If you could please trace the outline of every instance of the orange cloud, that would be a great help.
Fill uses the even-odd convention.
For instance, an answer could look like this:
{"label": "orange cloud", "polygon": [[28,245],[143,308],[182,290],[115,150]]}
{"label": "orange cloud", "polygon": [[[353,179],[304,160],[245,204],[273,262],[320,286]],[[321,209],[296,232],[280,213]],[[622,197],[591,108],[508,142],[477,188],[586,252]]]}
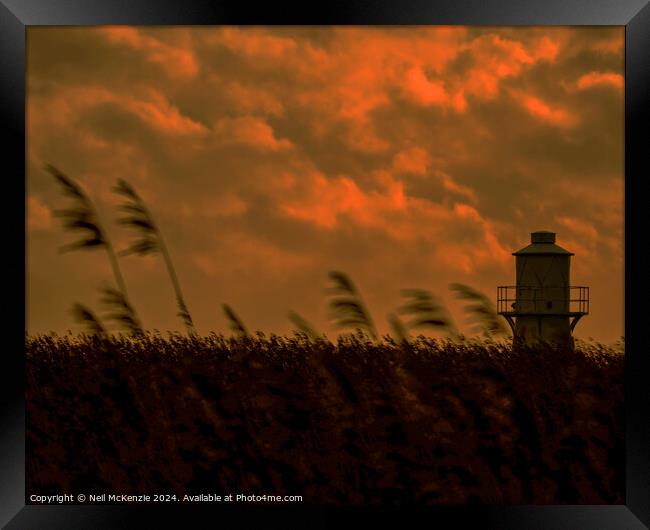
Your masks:
{"label": "orange cloud", "polygon": [[294,178],[290,185],[289,196],[285,196],[287,179],[283,179],[284,184],[282,194],[278,197],[281,211],[287,216],[311,222],[320,227],[331,229],[337,227],[342,215],[346,216],[363,226],[376,228],[385,226],[384,214],[404,209],[406,205],[403,183],[387,178],[385,173],[378,176],[383,185],[383,191],[364,192],[354,180],[343,176],[331,179],[318,172],[313,172],[299,178]]}
{"label": "orange cloud", "polygon": [[550,62],[554,62],[558,56],[560,48],[559,43],[553,40],[547,36],[543,36],[538,42],[536,48],[534,52],[534,56],[538,59],[543,60]]}
{"label": "orange cloud", "polygon": [[399,173],[409,173],[421,175],[426,174],[431,161],[427,151],[419,147],[413,147],[399,152],[394,156],[392,164],[395,171]]}
{"label": "orange cloud", "polygon": [[512,92],[513,95],[530,115],[544,122],[564,128],[575,127],[580,121],[576,115],[565,109],[560,107],[554,107],[537,97],[520,92]]}
{"label": "orange cloud", "polygon": [[202,124],[198,123],[187,117],[182,115],[179,110],[170,103],[163,95],[156,92],[150,92],[149,100],[137,99],[128,99],[121,102],[125,107],[134,113],[153,128],[165,133],[178,134],[193,134],[206,132],[206,128]]}
{"label": "orange cloud", "polygon": [[298,200],[289,202],[281,205],[281,211],[287,215],[305,221],[310,221],[323,228],[332,228],[336,226],[340,214],[361,211],[366,203],[366,197],[356,184],[348,178],[342,177],[331,181],[321,174],[314,174],[308,186],[306,195]]}
{"label": "orange cloud", "polygon": [[[223,46],[240,55],[250,68],[268,71],[280,68],[291,77],[292,103],[314,115],[310,125],[315,136],[321,137],[334,130],[339,131],[342,125],[346,128],[343,137],[353,150],[365,153],[377,153],[389,148],[389,143],[377,134],[371,114],[380,108],[390,106],[394,93],[403,92],[412,99],[419,98],[422,104],[428,104],[435,99],[434,89],[417,78],[417,69],[425,69],[431,72],[442,72],[442,67],[458,53],[458,44],[449,44],[458,40],[466,33],[466,28],[454,28],[443,31],[418,30],[415,39],[412,32],[359,29],[355,28],[333,28],[331,39],[321,47],[317,47],[308,41],[268,34],[257,30],[225,30],[210,38],[211,43]],[[457,110],[463,110],[465,102],[460,94],[449,103]],[[410,76],[413,96],[404,88],[405,76]],[[418,65],[412,62],[416,56]]]}
{"label": "orange cloud", "polygon": [[546,36],[527,46],[521,42],[496,35],[490,34],[481,36],[467,44],[465,48],[470,51],[474,59],[475,65],[467,71],[460,81],[461,91],[456,94],[457,103],[464,111],[464,94],[466,93],[483,100],[490,100],[497,97],[501,81],[507,78],[516,77],[523,73],[525,67],[529,67],[540,61],[554,62],[558,55],[560,47],[558,43]]}
{"label": "orange cloud", "polygon": [[281,116],[284,112],[284,106],[280,98],[276,96],[268,90],[263,89],[256,85],[249,86],[239,82],[231,81],[225,87],[225,93],[236,110],[244,114],[260,112],[273,116]]}
{"label": "orange cloud", "polygon": [[429,79],[423,71],[417,67],[412,67],[406,72],[404,88],[408,94],[412,96],[415,101],[424,106],[433,105],[444,105],[450,100],[442,81]]}
{"label": "orange cloud", "polygon": [[[224,28],[204,38],[210,44],[224,47],[237,54],[249,68],[273,72],[279,68],[290,76],[293,96],[291,103],[313,114],[310,123],[313,134],[320,138],[345,126],[343,137],[351,149],[368,154],[380,153],[391,146],[376,130],[372,114],[381,108],[388,108],[397,93],[419,105],[449,108],[463,114],[469,107],[468,95],[483,99],[492,99],[498,96],[500,80],[522,74],[523,68],[539,61],[554,61],[560,46],[552,39],[545,36],[528,44],[493,34],[483,35],[466,42],[467,28],[417,28],[407,31],[372,30],[352,28],[334,28],[330,39],[321,48],[306,39],[274,34],[258,29]],[[233,85],[228,91],[241,111],[248,113],[258,110],[279,116],[286,94]],[[447,66],[463,52],[471,53],[473,61],[469,70],[445,78]]]}
{"label": "orange cloud", "polygon": [[462,228],[466,224],[470,229],[466,232],[475,234],[467,238],[461,234],[456,241],[452,237],[443,239],[444,243],[443,251],[438,256],[451,268],[459,267],[464,273],[469,273],[481,266],[497,264],[502,267],[508,266],[512,261],[511,251],[505,248],[500,242],[496,234],[495,228],[491,222],[483,218],[479,212],[472,206],[462,203],[455,203],[452,212],[453,226]]}
{"label": "orange cloud", "polygon": [[208,131],[203,125],[181,114],[178,108],[171,104],[163,94],[155,89],[148,89],[137,96],[133,95],[126,96],[119,93],[110,91],[102,87],[90,86],[71,87],[48,98],[47,106],[40,105],[40,101],[36,100],[31,104],[35,105],[30,113],[34,120],[34,124],[47,122],[61,124],[69,123],[77,119],[81,113],[108,103],[112,104],[129,112],[153,129],[166,134],[175,135],[201,134]]}
{"label": "orange cloud", "polygon": [[563,216],[556,218],[556,222],[567,228],[582,240],[587,240],[593,245],[598,238],[598,232],[592,224],[573,217]]}
{"label": "orange cloud", "polygon": [[189,50],[167,44],[155,38],[144,35],[139,29],[128,26],[111,26],[97,29],[111,43],[126,46],[135,51],[143,52],[146,60],[159,66],[171,76],[178,76],[188,78],[192,78],[197,75],[199,68],[193,53]]}
{"label": "orange cloud", "polygon": [[254,29],[244,30],[236,28],[223,28],[222,30],[209,39],[209,42],[220,44],[228,48],[235,53],[241,53],[252,58],[261,59],[267,58],[278,59],[283,57],[288,53],[296,48],[296,43],[292,38],[268,35],[262,31]]}
{"label": "orange cloud", "polygon": [[272,127],[261,119],[250,116],[245,116],[237,118],[222,118],[215,125],[214,129],[220,141],[227,143],[233,143],[251,146],[262,150],[275,151],[287,150],[293,148],[293,144],[289,140],[276,138]]}
{"label": "orange cloud", "polygon": [[500,242],[493,223],[483,217],[475,207],[464,203],[454,203],[450,206],[418,198],[410,198],[408,206],[409,217],[406,225],[401,227],[404,237],[413,241],[425,242],[433,251],[433,259],[453,271],[461,270],[465,273],[471,273],[480,267],[497,265],[502,268],[507,267],[511,261],[510,252]]}
{"label": "orange cloud", "polygon": [[[388,171],[378,171],[374,176],[374,181],[380,185],[380,190],[366,191],[350,178],[340,177],[331,179],[320,173],[316,172],[292,179],[283,178],[282,192],[278,193],[280,211],[290,217],[312,223],[320,228],[331,230],[352,224],[360,229],[369,228],[383,232],[395,241],[417,243],[433,250],[436,260],[448,267],[469,272],[480,266],[495,264],[503,266],[510,262],[510,252],[501,245],[491,223],[482,217],[476,208],[464,203],[443,204],[420,198],[406,196],[402,182],[394,179]],[[472,196],[471,190],[458,186]]]}
{"label": "orange cloud", "polygon": [[595,86],[610,86],[622,90],[624,86],[624,79],[623,75],[613,72],[601,72],[593,71],[581,76],[577,81],[576,86],[579,90],[583,90],[591,88]]}
{"label": "orange cloud", "polygon": [[449,175],[441,171],[436,171],[435,174],[441,181],[444,189],[454,194],[465,198],[474,204],[478,202],[478,198],[475,192],[470,187],[464,186],[458,183]]}
{"label": "orange cloud", "polygon": [[624,40],[622,31],[620,37],[598,41],[597,41],[591,45],[591,49],[601,53],[608,54],[622,54],[624,47]]}
{"label": "orange cloud", "polygon": [[[396,173],[403,173],[423,176],[427,174],[431,163],[431,159],[427,151],[419,147],[413,147],[399,152],[393,157],[392,166],[392,170]],[[439,170],[435,170],[430,174],[441,181],[443,189],[455,196],[460,196],[474,204],[478,203],[478,198],[475,192],[471,188],[458,183],[448,174]]]}
{"label": "orange cloud", "polygon": [[437,67],[436,77],[426,74],[423,65],[427,63],[425,58],[421,58],[422,64],[412,66],[404,73],[403,91],[419,104],[427,106],[431,105],[448,106],[459,112],[464,112],[468,105],[466,94],[485,100],[494,99],[498,94],[501,80],[520,75],[526,66],[531,66],[540,61],[554,62],[558,55],[560,47],[558,43],[546,36],[527,46],[521,42],[491,34],[480,36],[463,45],[454,43],[449,45],[451,58],[463,51],[470,52],[475,64],[465,72],[455,78],[448,78],[446,83],[440,79],[445,76],[445,68]]}

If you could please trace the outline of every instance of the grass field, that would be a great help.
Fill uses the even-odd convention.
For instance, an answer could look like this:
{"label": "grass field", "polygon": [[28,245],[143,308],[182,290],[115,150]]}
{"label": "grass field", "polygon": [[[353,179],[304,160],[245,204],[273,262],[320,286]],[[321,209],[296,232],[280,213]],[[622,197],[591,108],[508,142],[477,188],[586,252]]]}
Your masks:
{"label": "grass field", "polygon": [[406,503],[445,504],[473,503],[510,504],[624,504],[624,459],[623,356],[622,349],[581,343],[574,353],[543,347],[513,352],[510,343],[450,342],[420,337],[400,346],[388,339],[374,344],[359,337],[341,338],[336,342],[272,336],[234,339],[212,334],[206,337],[163,336],[150,333],[139,339],[44,335],[27,337],[27,493],[192,493],[302,495],[304,502],[344,504]]}

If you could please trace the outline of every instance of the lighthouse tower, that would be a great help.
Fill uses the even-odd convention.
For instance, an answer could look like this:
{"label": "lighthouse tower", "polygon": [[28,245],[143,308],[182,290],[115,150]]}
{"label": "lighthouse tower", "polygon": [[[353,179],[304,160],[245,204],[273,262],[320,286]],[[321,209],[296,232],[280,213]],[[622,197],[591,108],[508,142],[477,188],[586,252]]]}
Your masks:
{"label": "lighthouse tower", "polygon": [[533,344],[541,341],[572,348],[573,344],[572,333],[578,321],[589,312],[589,291],[588,287],[570,285],[570,259],[574,254],[555,244],[555,233],[546,231],[538,231],[531,234],[531,244],[513,253],[516,261],[516,286],[498,286],[497,299],[498,312],[505,317],[512,329],[515,344]]}

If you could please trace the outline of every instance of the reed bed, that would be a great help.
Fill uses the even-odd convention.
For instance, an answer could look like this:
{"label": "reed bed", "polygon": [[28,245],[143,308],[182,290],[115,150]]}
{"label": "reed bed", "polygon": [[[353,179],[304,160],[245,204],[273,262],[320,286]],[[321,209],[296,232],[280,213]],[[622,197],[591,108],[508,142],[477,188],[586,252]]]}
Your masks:
{"label": "reed bed", "polygon": [[229,493],[299,495],[313,504],[624,504],[623,348],[580,342],[574,352],[544,346],[513,350],[510,341],[442,340],[418,336],[400,344],[387,336],[376,342],[362,334],[341,336],[336,342],[299,333],[291,337],[257,334],[230,338],[215,334],[204,336],[145,332],[143,336],[40,335],[27,337],[27,490],[39,493]]}

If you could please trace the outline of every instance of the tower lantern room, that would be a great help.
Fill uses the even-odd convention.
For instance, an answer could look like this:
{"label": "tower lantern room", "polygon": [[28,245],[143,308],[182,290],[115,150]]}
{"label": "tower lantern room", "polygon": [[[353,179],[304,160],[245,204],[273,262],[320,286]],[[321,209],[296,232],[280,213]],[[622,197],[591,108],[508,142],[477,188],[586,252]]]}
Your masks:
{"label": "tower lantern room", "polygon": [[516,286],[498,286],[497,299],[498,312],[505,317],[512,329],[515,344],[531,344],[542,341],[567,346],[573,346],[572,333],[578,321],[589,312],[589,292],[588,287],[570,285],[570,268],[571,258],[574,254],[555,244],[555,233],[546,231],[538,231],[531,234],[531,244],[515,252]]}

